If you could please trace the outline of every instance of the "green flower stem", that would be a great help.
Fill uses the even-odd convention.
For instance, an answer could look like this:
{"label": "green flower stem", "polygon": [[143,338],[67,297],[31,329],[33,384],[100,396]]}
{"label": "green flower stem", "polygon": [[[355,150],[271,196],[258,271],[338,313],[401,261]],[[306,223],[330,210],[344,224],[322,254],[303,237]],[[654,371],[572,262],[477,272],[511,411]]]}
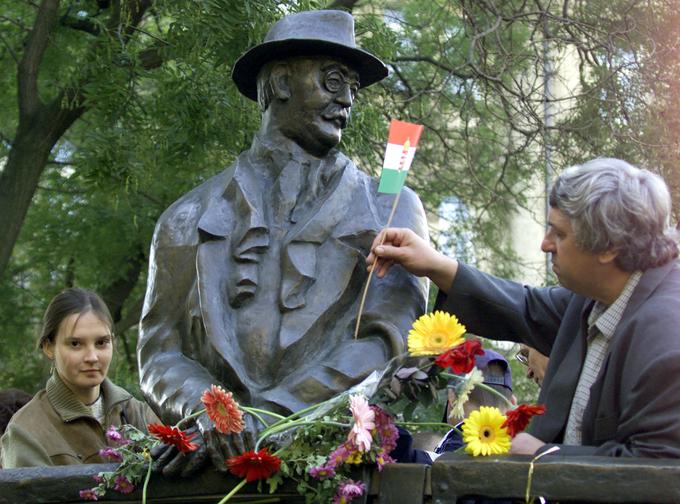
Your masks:
{"label": "green flower stem", "polygon": [[395,425],[415,425],[420,426],[441,427],[445,427],[451,430],[455,430],[459,435],[463,435],[462,431],[457,427],[447,423],[437,422],[399,422],[395,421]]}
{"label": "green flower stem", "polygon": [[336,400],[341,396],[337,396],[322,402],[312,405],[293,413],[287,417],[285,417],[271,425],[270,429],[279,425],[295,419],[315,410],[332,401],[332,400]]}
{"label": "green flower stem", "polygon": [[[281,419],[279,421],[287,419],[287,418],[279,414],[270,412],[262,409],[246,406],[239,405],[240,409],[256,417],[263,425],[268,426],[268,423],[257,413],[261,413]],[[206,408],[203,408],[198,411],[187,416],[181,419],[174,427],[179,429],[179,428],[190,420],[197,417],[206,412]]]}
{"label": "green flower stem", "polygon": [[393,422],[397,425],[410,426],[434,427],[451,429],[455,427],[450,424],[441,422],[418,422],[398,421]]}
{"label": "green flower stem", "polygon": [[344,423],[332,421],[323,421],[319,420],[315,421],[311,421],[304,419],[293,420],[288,423],[281,424],[280,422],[271,426],[263,431],[258,438],[254,449],[257,453],[261,444],[265,439],[274,434],[284,432],[302,425],[309,424],[324,425],[335,426],[349,429],[350,425]]}
{"label": "green flower stem", "polygon": [[151,477],[153,461],[149,460],[148,466],[144,481],[142,495],[142,504],[146,504],[147,500],[147,491],[149,482]]}
{"label": "green flower stem", "polygon": [[192,419],[197,417],[206,412],[206,408],[204,408],[183,418],[177,423],[174,427],[179,429],[181,425],[185,424],[187,422]]}
{"label": "green flower stem", "polygon": [[241,409],[242,409],[250,414],[258,420],[268,429],[269,425],[264,419],[262,415],[255,411],[250,411],[245,407],[241,407]]}
{"label": "green flower stem", "polygon": [[266,410],[249,406],[240,406],[240,408],[249,413],[254,415],[257,413],[259,413],[277,418],[281,420],[285,419],[286,417],[282,415]]}
{"label": "green flower stem", "polygon": [[223,504],[227,502],[246,484],[247,481],[244,477],[227,495],[226,493],[225,497],[220,500],[218,504]]}
{"label": "green flower stem", "polygon": [[[499,397],[507,404],[509,408],[513,408],[516,406],[511,401],[502,394],[493,388],[488,385],[483,383],[480,383],[476,385],[494,394]],[[453,374],[446,372],[442,372],[441,374],[446,377],[451,378],[455,378],[461,381],[465,381],[465,377],[463,376]]]}

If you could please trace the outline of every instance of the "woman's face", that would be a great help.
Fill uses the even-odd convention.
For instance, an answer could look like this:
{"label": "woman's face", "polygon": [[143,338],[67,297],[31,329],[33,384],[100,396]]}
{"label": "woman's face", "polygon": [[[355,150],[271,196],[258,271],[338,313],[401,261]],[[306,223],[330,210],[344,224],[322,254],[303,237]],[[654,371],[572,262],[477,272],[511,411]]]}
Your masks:
{"label": "woman's face", "polygon": [[42,349],[49,359],[53,360],[55,368],[61,378],[71,391],[85,404],[90,404],[98,398],[100,385],[106,377],[113,354],[112,337],[111,331],[108,325],[97,317],[95,313],[90,311],[80,314],[73,314],[62,321],[57,332],[54,342],[47,342]]}

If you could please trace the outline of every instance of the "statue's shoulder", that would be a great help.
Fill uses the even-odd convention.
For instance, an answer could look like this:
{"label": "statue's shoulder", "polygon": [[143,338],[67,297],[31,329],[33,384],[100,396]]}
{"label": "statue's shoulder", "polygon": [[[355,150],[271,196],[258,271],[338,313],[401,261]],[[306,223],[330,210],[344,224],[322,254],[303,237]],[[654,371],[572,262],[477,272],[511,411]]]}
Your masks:
{"label": "statue's shoulder", "polygon": [[[376,200],[383,206],[391,207],[394,198],[393,194],[378,193],[379,177],[375,177],[370,175],[358,168],[354,162],[344,154],[340,153],[341,159],[345,158],[352,170],[356,171],[356,176],[360,182],[364,185],[368,193],[375,195]],[[400,199],[400,204],[412,208],[422,208],[422,204],[416,193],[408,187],[404,186]]]}
{"label": "statue's shoulder", "polygon": [[[400,197],[395,215],[396,220],[395,225],[401,225],[398,221],[402,221],[403,225],[425,217],[423,205],[418,195],[411,188],[404,186],[401,191]],[[391,211],[396,195],[389,193],[378,193],[379,177],[370,177],[370,193],[375,195],[376,204],[383,216],[387,216]],[[413,227],[409,223],[407,227]]]}
{"label": "statue's shoulder", "polygon": [[212,201],[221,197],[233,174],[238,160],[230,166],[180,197],[165,210],[157,222],[154,237],[154,245],[180,246],[193,245],[198,244],[198,222]]}
{"label": "statue's shoulder", "polygon": [[[378,193],[379,177],[371,176],[358,168],[352,160],[342,154],[347,160],[348,166],[353,172],[362,190],[357,191],[357,196],[369,202],[370,207],[375,209],[379,217],[379,222],[386,222],[394,202],[395,194]],[[428,236],[426,217],[422,203],[415,191],[408,187],[404,186],[401,193],[392,225],[399,227],[407,227],[412,229],[422,236]]]}

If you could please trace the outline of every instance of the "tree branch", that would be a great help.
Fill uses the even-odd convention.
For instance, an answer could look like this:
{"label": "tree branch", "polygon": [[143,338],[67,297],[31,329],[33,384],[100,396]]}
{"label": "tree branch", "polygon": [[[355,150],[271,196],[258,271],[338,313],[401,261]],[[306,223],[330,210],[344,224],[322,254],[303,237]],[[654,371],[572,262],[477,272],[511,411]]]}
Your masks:
{"label": "tree branch", "polygon": [[345,10],[351,13],[353,9],[360,0],[334,0],[328,5],[327,5],[326,9],[338,9]]}
{"label": "tree branch", "polygon": [[152,70],[161,66],[167,59],[162,50],[161,44],[159,43],[142,51],[138,54],[138,58],[141,65],[145,70]]}
{"label": "tree branch", "polygon": [[18,57],[13,49],[2,34],[0,34],[0,39],[7,49],[15,63],[19,64],[19,60]]}
{"label": "tree branch", "polygon": [[419,62],[428,63],[452,75],[461,79],[470,79],[473,75],[462,73],[457,69],[443,63],[429,56],[422,56],[410,55],[408,56],[402,56],[396,57],[391,61],[396,62]]}
{"label": "tree branch", "polygon": [[39,67],[58,18],[59,0],[44,0],[39,8],[33,28],[28,38],[25,50],[18,67],[18,87],[20,116],[28,118],[34,115],[41,106],[38,90],[38,77]]}
{"label": "tree branch", "polygon": [[75,30],[82,31],[90,34],[94,36],[98,36],[101,34],[101,30],[100,26],[92,22],[88,19],[84,19],[76,18],[69,16],[65,16],[61,18],[60,23],[63,27],[64,26],[71,28]]}

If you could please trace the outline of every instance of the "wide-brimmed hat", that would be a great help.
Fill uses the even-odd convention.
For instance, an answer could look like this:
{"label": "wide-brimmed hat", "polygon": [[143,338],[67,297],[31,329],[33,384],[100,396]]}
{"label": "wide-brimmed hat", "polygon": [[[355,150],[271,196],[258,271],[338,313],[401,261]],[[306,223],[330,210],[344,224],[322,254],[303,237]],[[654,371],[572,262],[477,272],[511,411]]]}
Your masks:
{"label": "wide-brimmed hat", "polygon": [[380,59],[356,46],[353,17],[346,12],[334,10],[319,10],[296,13],[284,17],[272,25],[263,42],[244,53],[235,63],[232,74],[232,78],[241,93],[252,100],[257,100],[257,91],[256,82],[258,74],[263,65],[270,61],[296,56],[313,55],[321,55],[337,57],[351,65],[360,74],[360,87],[365,87],[385,78],[389,72]]}

